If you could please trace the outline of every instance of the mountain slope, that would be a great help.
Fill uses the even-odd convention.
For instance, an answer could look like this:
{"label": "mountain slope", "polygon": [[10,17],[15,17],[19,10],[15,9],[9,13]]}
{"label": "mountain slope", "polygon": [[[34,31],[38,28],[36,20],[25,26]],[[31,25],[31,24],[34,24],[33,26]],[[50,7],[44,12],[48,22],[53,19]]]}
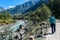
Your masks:
{"label": "mountain slope", "polygon": [[25,13],[32,10],[32,11],[36,9],[38,7],[43,3],[47,3],[47,0],[31,0],[21,5],[17,5],[16,7],[12,8],[2,11],[2,12],[6,11],[11,13],[12,14]]}
{"label": "mountain slope", "polygon": [[4,8],[2,7],[0,7],[0,11],[4,10]]}

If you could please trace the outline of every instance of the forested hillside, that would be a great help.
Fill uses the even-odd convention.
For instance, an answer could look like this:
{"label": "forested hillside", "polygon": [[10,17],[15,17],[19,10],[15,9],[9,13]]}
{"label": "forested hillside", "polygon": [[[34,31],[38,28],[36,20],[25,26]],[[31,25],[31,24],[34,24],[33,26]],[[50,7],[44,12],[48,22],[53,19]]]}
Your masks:
{"label": "forested hillside", "polygon": [[51,10],[52,12],[56,17],[57,18],[59,18],[60,20],[60,0],[50,0],[48,6]]}

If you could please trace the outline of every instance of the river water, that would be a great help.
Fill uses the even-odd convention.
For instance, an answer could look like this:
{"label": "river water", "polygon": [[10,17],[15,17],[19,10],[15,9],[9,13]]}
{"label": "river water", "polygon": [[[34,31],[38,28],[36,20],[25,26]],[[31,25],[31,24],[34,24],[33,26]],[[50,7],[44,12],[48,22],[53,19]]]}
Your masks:
{"label": "river water", "polygon": [[[10,31],[14,32],[13,33],[18,29],[19,29],[19,27],[21,24],[23,28],[24,27],[28,24],[24,22],[26,21],[22,20],[17,20],[16,23],[10,24],[9,24],[7,29]],[[4,33],[3,32],[5,31],[3,26],[4,25],[0,26],[0,32]],[[3,38],[2,36],[4,35],[0,35],[0,40],[4,39]],[[8,36],[5,38],[10,38]],[[6,32],[7,32],[7,31],[6,30]]]}
{"label": "river water", "polygon": [[[24,20],[17,20],[16,23],[11,24],[7,25],[7,27],[9,27],[7,28],[9,30],[13,32],[16,31],[19,28],[20,25],[25,26],[27,25]],[[4,27],[3,27],[3,25],[2,26],[0,26],[0,29],[1,31],[4,31],[4,28],[6,27],[6,25],[4,25]],[[9,28],[9,29],[8,28]]]}
{"label": "river water", "polygon": [[19,27],[20,25],[24,26],[28,25],[24,22],[26,21],[20,20],[19,20],[8,29],[12,30],[13,32],[16,31]]}

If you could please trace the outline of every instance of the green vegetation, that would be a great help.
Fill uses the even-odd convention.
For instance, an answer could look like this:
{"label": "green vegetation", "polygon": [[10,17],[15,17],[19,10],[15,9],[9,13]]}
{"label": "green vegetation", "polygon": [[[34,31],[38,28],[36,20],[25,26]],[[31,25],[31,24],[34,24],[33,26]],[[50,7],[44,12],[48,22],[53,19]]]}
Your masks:
{"label": "green vegetation", "polygon": [[[29,30],[27,35],[27,34],[25,39],[27,40],[28,38],[27,37],[31,36],[31,35],[35,35],[36,36],[40,34],[41,35],[41,26],[39,25],[41,22],[46,21],[50,16],[52,14],[51,10],[49,8],[47,5],[43,4],[39,7],[36,10],[28,12],[24,15],[24,18],[22,19],[29,20],[29,21],[32,21],[33,24],[32,24],[33,26],[30,27],[30,26],[29,27],[27,30]],[[30,25],[30,24],[29,24]],[[42,40],[43,40],[43,39]]]}
{"label": "green vegetation", "polygon": [[[60,18],[60,0],[49,0],[49,4],[46,5],[46,4],[42,3],[42,5],[35,10],[33,11],[28,12],[25,14],[26,16],[23,15],[20,16],[23,19],[24,16],[24,19],[26,19],[26,20],[34,20],[34,21],[37,21],[38,18],[38,23],[40,21],[46,20],[46,18],[48,18],[51,14],[54,14],[56,18]],[[34,16],[36,17],[34,18]],[[35,18],[37,18],[36,20]],[[43,17],[42,17],[43,16]],[[45,18],[44,18],[45,17]]]}
{"label": "green vegetation", "polygon": [[50,3],[48,5],[50,8],[52,12],[55,16],[55,17],[60,19],[60,0],[50,0]]}
{"label": "green vegetation", "polygon": [[4,14],[0,13],[0,23],[8,23],[6,24],[11,23],[13,23],[15,21],[11,18],[13,17],[9,14],[11,13],[5,12]]}
{"label": "green vegetation", "polygon": [[15,14],[13,18],[16,18],[26,20],[34,22],[32,23],[34,24],[36,24],[34,25],[41,23],[39,22],[45,21],[49,18],[52,13],[47,5],[43,4],[35,10],[33,11],[28,12],[24,14]]}
{"label": "green vegetation", "polygon": [[29,20],[33,22],[33,24],[38,24],[43,21],[46,21],[50,16],[52,14],[49,8],[44,4],[43,4],[39,7],[34,11],[33,11],[26,13],[25,17],[24,18],[25,20]]}

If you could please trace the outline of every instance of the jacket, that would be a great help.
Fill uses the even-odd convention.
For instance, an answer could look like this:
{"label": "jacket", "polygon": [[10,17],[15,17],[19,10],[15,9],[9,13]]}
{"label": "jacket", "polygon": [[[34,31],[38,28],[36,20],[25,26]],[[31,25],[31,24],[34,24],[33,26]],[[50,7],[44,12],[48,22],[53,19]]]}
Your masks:
{"label": "jacket", "polygon": [[55,24],[56,22],[56,18],[53,16],[51,16],[49,22]]}

